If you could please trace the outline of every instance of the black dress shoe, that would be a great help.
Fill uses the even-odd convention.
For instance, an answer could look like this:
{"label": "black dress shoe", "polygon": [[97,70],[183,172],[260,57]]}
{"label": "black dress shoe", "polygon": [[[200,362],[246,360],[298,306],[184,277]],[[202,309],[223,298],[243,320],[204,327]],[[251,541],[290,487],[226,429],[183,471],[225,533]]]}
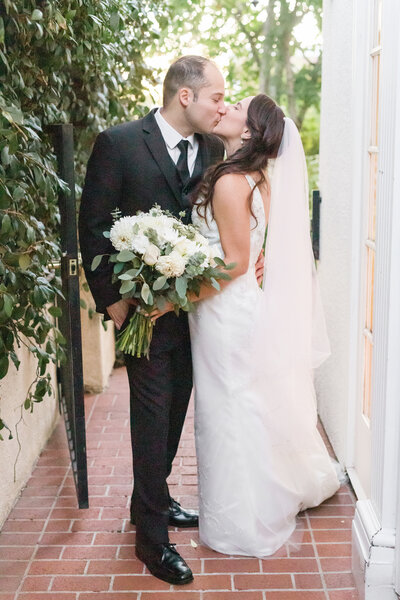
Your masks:
{"label": "black dress shoe", "polygon": [[193,574],[190,568],[176,550],[173,544],[166,543],[162,544],[141,544],[136,542],[136,555],[146,566],[150,572],[156,577],[171,584],[180,585],[190,583],[193,579]]}
{"label": "black dress shoe", "polygon": [[194,527],[198,527],[198,512],[194,510],[182,508],[178,502],[171,498],[170,502],[169,511],[169,525],[184,528]]}
{"label": "black dress shoe", "polygon": [[[171,498],[169,508],[169,525],[182,528],[198,527],[198,512],[194,510],[182,508],[178,502]],[[130,520],[131,524],[135,525],[135,518],[131,509],[131,516]]]}

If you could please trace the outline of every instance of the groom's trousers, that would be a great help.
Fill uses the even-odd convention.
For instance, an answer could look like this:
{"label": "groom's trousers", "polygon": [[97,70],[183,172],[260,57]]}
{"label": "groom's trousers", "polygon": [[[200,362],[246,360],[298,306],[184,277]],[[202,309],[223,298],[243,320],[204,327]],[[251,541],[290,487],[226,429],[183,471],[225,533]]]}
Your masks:
{"label": "groom's trousers", "polygon": [[[130,410],[134,484],[131,507],[136,522],[136,537],[142,543],[168,543],[168,522],[169,494],[166,480],[171,471],[173,461],[176,454],[192,388],[192,367],[189,332],[186,314],[176,319],[174,314],[167,314],[156,322],[150,352],[150,359],[125,355],[125,359],[130,387]],[[169,323],[173,324],[174,330],[170,330]]]}

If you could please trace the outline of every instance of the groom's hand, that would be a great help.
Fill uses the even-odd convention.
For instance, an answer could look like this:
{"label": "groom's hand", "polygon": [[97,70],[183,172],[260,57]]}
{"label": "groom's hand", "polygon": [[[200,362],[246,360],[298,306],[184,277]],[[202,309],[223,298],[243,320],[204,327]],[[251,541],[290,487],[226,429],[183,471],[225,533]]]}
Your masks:
{"label": "groom's hand", "polygon": [[107,307],[106,309],[110,317],[113,321],[117,329],[119,330],[127,317],[130,307],[137,304],[137,301],[133,299],[122,299]]}
{"label": "groom's hand", "polygon": [[264,250],[261,250],[259,257],[255,266],[255,271],[258,284],[261,286],[263,280],[264,268],[265,259],[264,254]]}

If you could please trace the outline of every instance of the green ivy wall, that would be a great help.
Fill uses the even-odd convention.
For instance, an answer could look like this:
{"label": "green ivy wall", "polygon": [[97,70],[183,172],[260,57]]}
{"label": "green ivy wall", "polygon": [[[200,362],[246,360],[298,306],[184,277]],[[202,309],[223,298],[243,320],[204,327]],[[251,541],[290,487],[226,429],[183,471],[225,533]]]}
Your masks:
{"label": "green ivy wall", "polygon": [[[153,84],[153,75],[145,66],[143,56],[157,40],[156,26],[162,10],[157,0],[59,0],[35,2],[28,0],[3,0],[0,4],[0,380],[6,376],[12,363],[19,368],[19,357],[15,351],[18,346],[27,346],[37,363],[35,380],[27,392],[24,408],[32,412],[35,403],[52,394],[51,378],[47,367],[62,356],[62,337],[52,322],[59,309],[52,305],[60,289],[60,280],[51,265],[60,258],[57,199],[58,191],[63,184],[56,175],[56,166],[47,126],[56,123],[74,123],[75,134],[77,187],[81,184],[89,152],[96,134],[110,125],[139,116],[145,111],[145,92]],[[15,423],[2,421],[2,407],[7,400],[0,392],[0,435],[2,439],[14,433]]]}

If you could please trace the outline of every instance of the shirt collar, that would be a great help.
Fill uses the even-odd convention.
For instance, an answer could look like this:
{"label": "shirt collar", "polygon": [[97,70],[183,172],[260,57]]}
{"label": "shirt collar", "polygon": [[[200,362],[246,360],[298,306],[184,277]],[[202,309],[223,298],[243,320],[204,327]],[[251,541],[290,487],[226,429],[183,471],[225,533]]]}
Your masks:
{"label": "shirt collar", "polygon": [[186,138],[182,138],[182,135],[173,128],[165,119],[162,115],[159,108],[155,113],[155,118],[158,125],[161,131],[163,137],[167,145],[170,149],[174,149],[181,140],[182,139],[186,139],[189,143],[191,148],[195,147],[194,146],[194,133]]}

